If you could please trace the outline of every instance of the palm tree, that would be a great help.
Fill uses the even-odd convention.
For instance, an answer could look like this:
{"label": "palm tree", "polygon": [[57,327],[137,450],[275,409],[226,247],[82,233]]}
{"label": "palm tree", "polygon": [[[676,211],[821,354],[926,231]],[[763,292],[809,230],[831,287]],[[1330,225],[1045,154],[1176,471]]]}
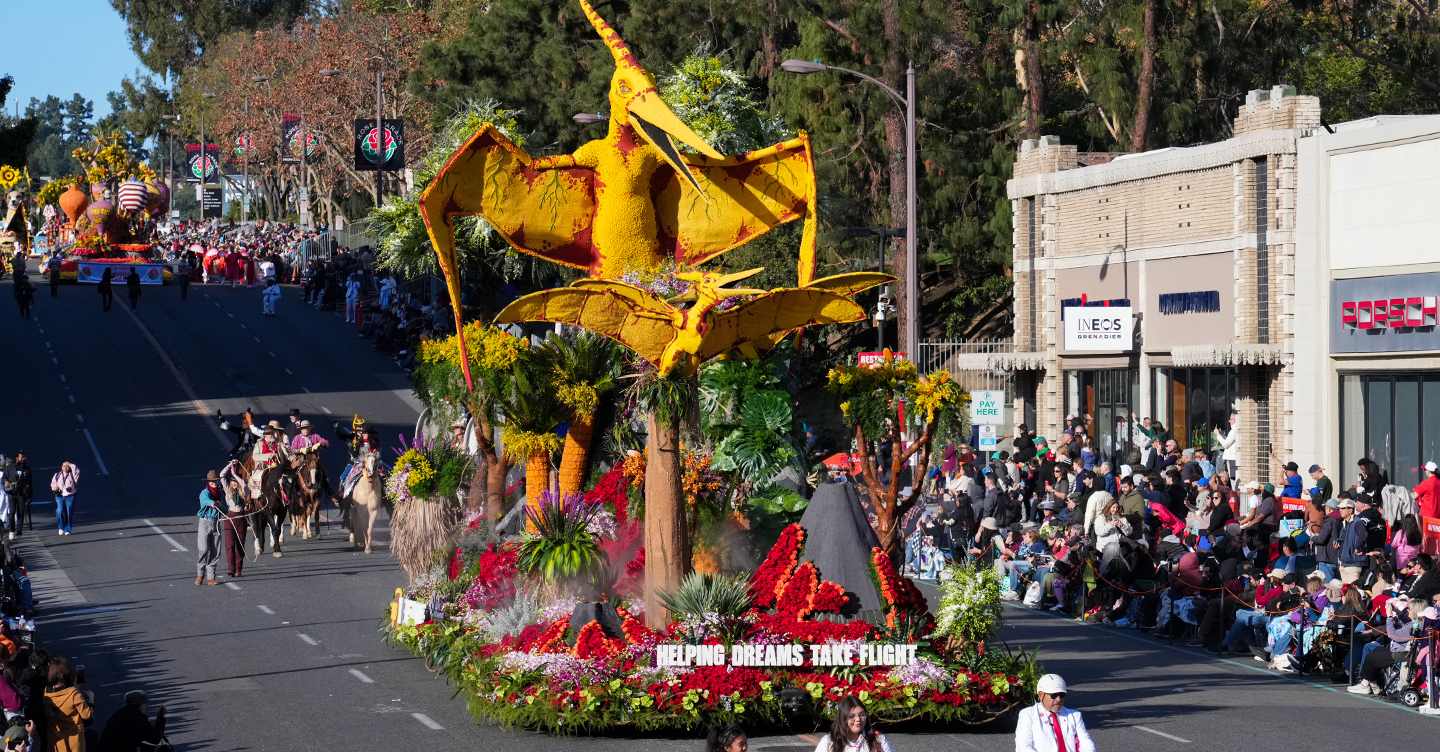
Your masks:
{"label": "palm tree", "polygon": [[555,431],[564,413],[552,381],[553,361],[542,351],[529,358],[516,362],[513,369],[514,387],[498,407],[505,420],[505,427],[502,435],[506,457],[513,462],[524,461],[526,469],[526,506],[538,511],[541,493],[549,488],[549,474],[552,454],[561,447],[561,441]]}
{"label": "palm tree", "polygon": [[570,423],[564,442],[559,479],[560,494],[578,493],[585,479],[599,398],[615,387],[619,351],[613,342],[604,336],[587,330],[580,330],[573,336],[551,336],[544,345],[553,363],[553,376],[558,400],[569,409]]}

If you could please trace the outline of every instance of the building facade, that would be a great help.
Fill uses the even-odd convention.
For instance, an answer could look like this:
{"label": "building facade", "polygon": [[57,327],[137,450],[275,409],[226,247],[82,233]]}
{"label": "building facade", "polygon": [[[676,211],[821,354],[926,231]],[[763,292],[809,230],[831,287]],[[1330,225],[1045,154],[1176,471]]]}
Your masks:
{"label": "building facade", "polygon": [[[1159,420],[1181,447],[1211,447],[1215,428],[1227,429],[1230,412],[1236,412],[1241,430],[1240,477],[1267,480],[1279,474],[1268,454],[1288,457],[1296,447],[1294,345],[1297,298],[1296,278],[1297,144],[1320,126],[1319,99],[1296,95],[1292,86],[1250,92],[1234,124],[1234,137],[1219,143],[1125,155],[1080,153],[1051,136],[1024,143],[1008,187],[1014,219],[1014,352],[978,358],[971,368],[1016,368],[1016,416],[1048,437],[1059,434],[1069,414],[1085,416],[1102,455],[1125,461],[1131,454],[1131,415]],[[1112,321],[1129,336],[1089,336],[1087,327],[1111,325]]]}
{"label": "building facade", "polygon": [[1306,386],[1297,393],[1294,422],[1295,455],[1318,458],[1339,486],[1354,483],[1359,459],[1373,459],[1392,482],[1409,487],[1420,481],[1426,461],[1440,461],[1440,334],[1437,330],[1437,304],[1440,300],[1440,116],[1383,116],[1322,129],[1300,142],[1297,162],[1298,197],[1294,380]]}

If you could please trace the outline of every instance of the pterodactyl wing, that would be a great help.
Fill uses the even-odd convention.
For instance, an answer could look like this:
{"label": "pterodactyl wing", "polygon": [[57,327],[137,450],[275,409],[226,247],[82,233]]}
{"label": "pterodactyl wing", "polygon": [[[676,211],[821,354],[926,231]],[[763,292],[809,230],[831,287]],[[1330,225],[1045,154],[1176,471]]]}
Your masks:
{"label": "pterodactyl wing", "polygon": [[799,280],[802,285],[812,280],[815,266],[816,204],[817,193],[812,149],[807,135],[802,131],[798,137],[766,148],[720,160],[691,153],[682,154],[685,162],[694,168],[703,197],[689,181],[682,181],[673,172],[654,197],[661,247],[672,249],[676,262],[695,267],[786,222],[804,218],[799,265]]}
{"label": "pterodactyl wing", "polygon": [[660,311],[646,295],[654,297],[652,293],[620,283],[597,281],[583,286],[553,289],[527,295],[511,303],[496,316],[495,323],[550,322],[574,325],[602,334],[621,343],[658,367],[664,352],[677,335],[672,313]]}
{"label": "pterodactyl wing", "polygon": [[576,166],[572,155],[533,159],[487,122],[453,154],[421,196],[420,210],[442,268],[449,278],[458,266],[455,249],[453,217],[479,214],[516,250],[576,268],[590,268],[594,254],[590,236],[595,209],[594,170]]}
{"label": "pterodactyl wing", "polygon": [[844,296],[828,291],[804,288],[778,290],[742,303],[727,311],[708,314],[709,327],[697,357],[701,363],[731,349],[757,341],[768,342],[769,337],[809,325],[852,322],[865,318],[864,308]]}

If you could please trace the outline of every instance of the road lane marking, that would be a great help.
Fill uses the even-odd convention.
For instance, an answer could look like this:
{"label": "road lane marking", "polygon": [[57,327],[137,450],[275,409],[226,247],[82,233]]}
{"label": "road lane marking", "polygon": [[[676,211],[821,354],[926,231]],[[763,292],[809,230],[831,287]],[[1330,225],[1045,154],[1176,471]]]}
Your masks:
{"label": "road lane marking", "polygon": [[47,349],[51,349],[51,343],[47,342],[45,344],[47,348]]}
{"label": "road lane marking", "polygon": [[302,390],[306,392],[307,393],[313,393],[306,387],[302,386]]}
{"label": "road lane marking", "polygon": [[243,329],[247,327],[243,324],[240,324],[240,327]]}
{"label": "road lane marking", "polygon": [[369,684],[375,683],[374,680],[359,670],[352,668],[348,672],[364,683]]}
{"label": "road lane marking", "polygon": [[228,588],[237,591],[241,590],[241,587],[232,582],[226,582],[225,585]]}
{"label": "road lane marking", "polygon": [[319,642],[312,637],[307,634],[299,633],[298,636],[301,640],[312,646],[318,646]]}
{"label": "road lane marking", "polygon": [[[227,316],[233,318],[234,318],[233,314],[228,314],[227,312]],[[217,305],[218,307],[218,304]]]}
{"label": "road lane marking", "polygon": [[293,373],[290,369],[286,368],[283,370],[285,370],[287,374],[293,375]]}
{"label": "road lane marking", "polygon": [[411,713],[412,717],[428,728],[437,731],[444,730],[444,727],[427,716],[419,712],[415,713]]}
{"label": "road lane marking", "polygon": [[74,395],[72,394],[73,395],[68,395],[71,402],[74,403],[76,402]]}
{"label": "road lane marking", "polygon": [[274,353],[272,352],[268,352],[269,356],[273,358],[274,357],[276,357]]}
{"label": "road lane marking", "polygon": [[66,378],[63,374],[59,376],[59,377],[62,382],[66,382]]}
{"label": "road lane marking", "polygon": [[1191,743],[1191,740],[1172,735],[1142,726],[1131,726],[1138,730],[1144,731],[1173,741],[1183,743]]}
{"label": "road lane marking", "polygon": [[83,423],[83,416],[84,415],[76,413],[77,421],[78,421]]}
{"label": "road lane marking", "polygon": [[95,457],[98,466],[102,475],[108,475],[108,470],[88,429],[82,429],[86,439],[90,446]]}
{"label": "road lane marking", "polygon": [[259,339],[261,338],[256,337],[254,339],[257,343],[262,341]]}
{"label": "road lane marking", "polygon": [[321,406],[321,408],[324,412],[328,414],[332,414],[331,410],[323,406]]}
{"label": "road lane marking", "polygon": [[53,363],[58,364],[58,358],[56,358],[52,357],[52,359]]}
{"label": "road lane marking", "polygon": [[167,542],[180,552],[188,552],[188,549],[181,544],[148,519],[144,519],[143,522],[157,533]]}
{"label": "road lane marking", "polygon": [[191,385],[154,337],[133,312],[121,307],[130,317],[176,380],[198,414],[210,428],[223,449],[227,451],[233,446],[231,440],[213,418],[213,414],[198,397]]}
{"label": "road lane marking", "polygon": [[260,610],[264,613],[268,615],[274,615],[275,613],[271,608],[265,605],[259,605],[258,608]]}

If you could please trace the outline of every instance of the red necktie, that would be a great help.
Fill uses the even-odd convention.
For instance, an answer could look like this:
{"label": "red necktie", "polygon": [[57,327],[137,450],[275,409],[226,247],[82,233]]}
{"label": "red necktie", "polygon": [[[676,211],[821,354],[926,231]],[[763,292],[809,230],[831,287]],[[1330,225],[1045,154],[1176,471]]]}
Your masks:
{"label": "red necktie", "polygon": [[1067,750],[1061,729],[1058,720],[1058,715],[1052,713],[1050,716],[1052,727],[1055,734],[1057,746],[1057,752],[1067,752]]}

